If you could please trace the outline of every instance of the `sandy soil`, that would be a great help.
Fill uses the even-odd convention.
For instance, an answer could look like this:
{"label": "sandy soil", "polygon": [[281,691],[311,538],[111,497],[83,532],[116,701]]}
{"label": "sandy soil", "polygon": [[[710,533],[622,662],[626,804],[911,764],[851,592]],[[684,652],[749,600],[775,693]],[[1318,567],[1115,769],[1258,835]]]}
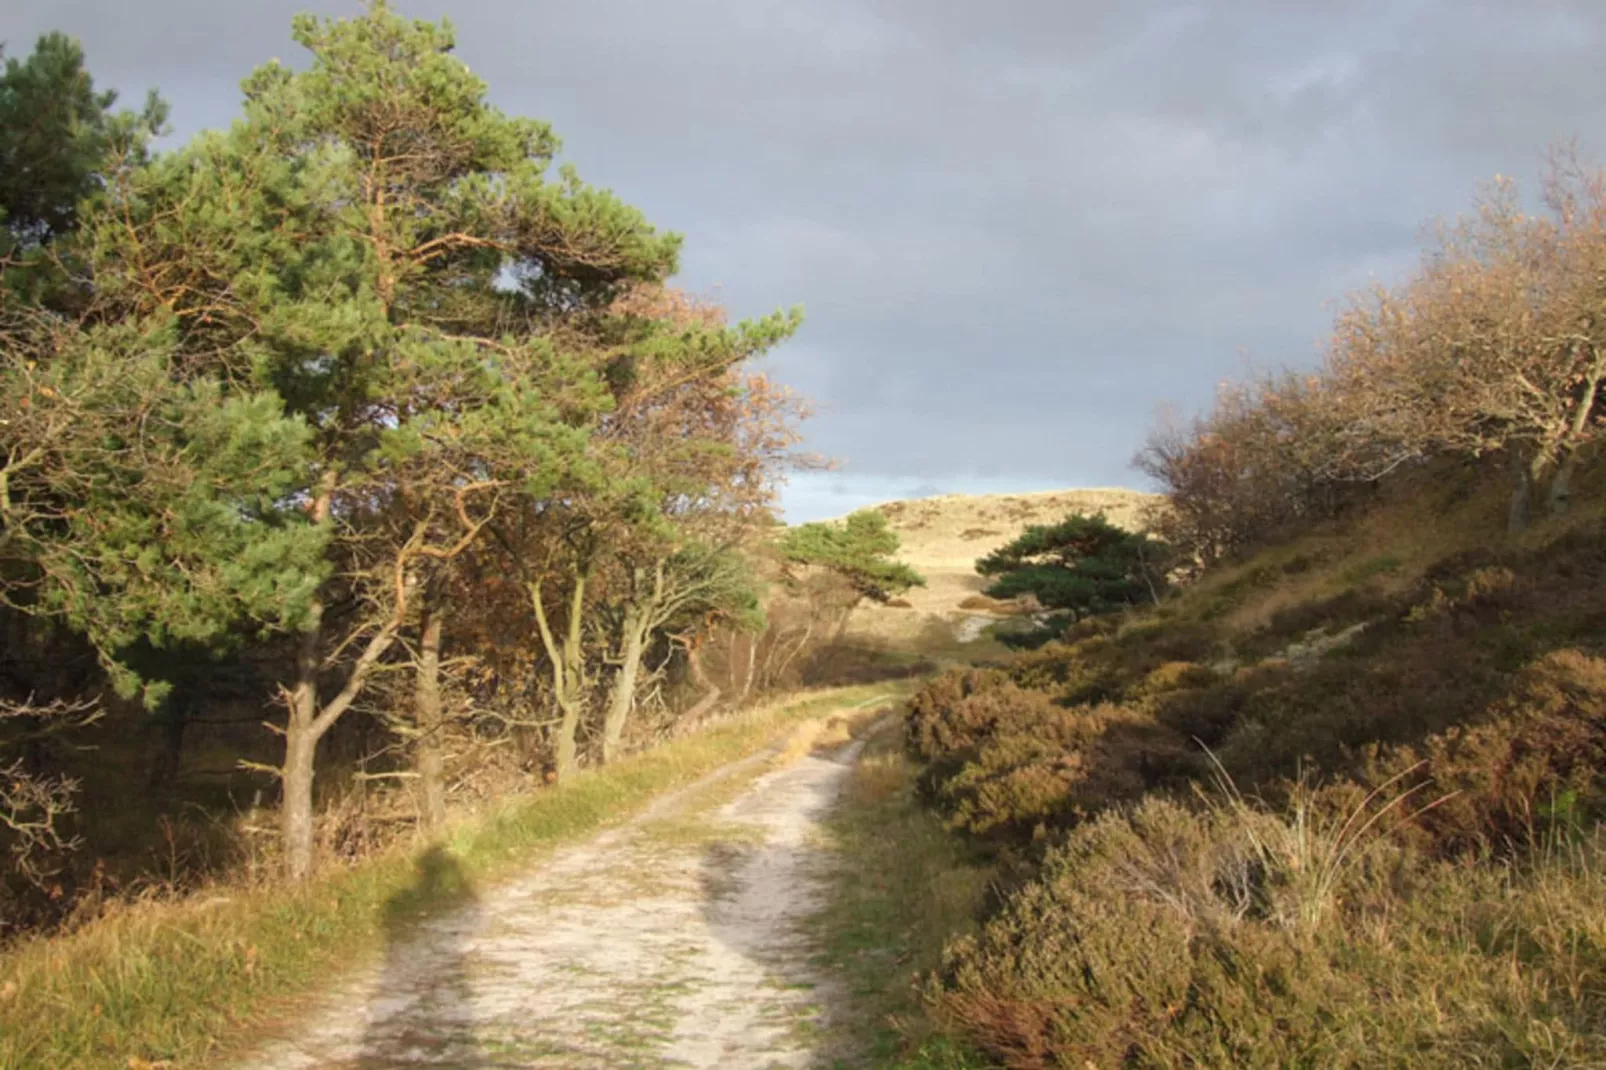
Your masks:
{"label": "sandy soil", "polygon": [[[800,925],[818,906],[824,891],[815,831],[863,744],[854,743],[762,772],[779,760],[773,751],[735,764],[670,797],[626,825],[544,859],[527,877],[474,898],[426,924],[398,932],[383,962],[337,986],[324,1003],[330,1008],[236,1065],[239,1070],[421,1067],[712,1068],[827,1067],[844,1053],[825,1050],[835,995],[830,979],[816,974]],[[425,867],[451,865],[443,855],[424,862]]]}

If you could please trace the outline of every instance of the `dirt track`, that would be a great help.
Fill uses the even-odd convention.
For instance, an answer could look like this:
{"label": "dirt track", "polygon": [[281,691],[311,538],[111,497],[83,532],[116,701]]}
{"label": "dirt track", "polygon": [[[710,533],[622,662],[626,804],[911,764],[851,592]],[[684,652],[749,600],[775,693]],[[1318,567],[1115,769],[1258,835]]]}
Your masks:
{"label": "dirt track", "polygon": [[[823,890],[814,831],[863,745],[855,742],[830,753],[808,755],[747,782],[773,758],[766,753],[738,762],[661,801],[627,825],[546,857],[529,873],[394,939],[383,962],[341,984],[322,1005],[332,1008],[236,1065],[242,1070],[421,1067],[712,1068],[825,1067],[843,1053],[825,1050],[834,996],[830,982],[813,971],[799,924],[816,908]],[[439,879],[450,859],[427,856],[421,879]]]}

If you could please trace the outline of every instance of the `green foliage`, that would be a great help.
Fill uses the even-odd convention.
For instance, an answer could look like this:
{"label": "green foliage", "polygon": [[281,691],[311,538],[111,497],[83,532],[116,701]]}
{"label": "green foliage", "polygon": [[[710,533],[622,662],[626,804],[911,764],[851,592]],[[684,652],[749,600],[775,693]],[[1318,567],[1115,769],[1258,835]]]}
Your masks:
{"label": "green foliage", "polygon": [[1073,619],[1157,600],[1165,581],[1165,547],[1145,534],[1126,531],[1108,522],[1103,516],[1073,514],[1056,525],[1032,525],[1021,536],[976,562],[979,574],[996,578],[985,592],[990,597],[1007,599],[1030,593],[1046,608],[1073,613]]}
{"label": "green foliage", "polygon": [[162,682],[141,680],[119,654],[134,643],[224,642],[241,623],[263,631],[296,626],[306,611],[321,574],[325,534],[297,506],[311,439],[304,421],[286,415],[272,393],[228,393],[211,377],[174,381],[170,324],[129,324],[65,333],[54,350],[9,349],[0,361],[0,386],[12,405],[0,433],[11,461],[0,475],[0,559],[7,565],[0,595],[11,607],[63,619],[99,649],[116,687],[129,696],[143,689],[148,704],[160,701]]}
{"label": "green foliage", "polygon": [[925,580],[914,569],[893,559],[899,548],[899,539],[880,510],[857,511],[840,524],[814,522],[788,529],[781,541],[782,556],[789,564],[824,568],[842,578],[858,597],[884,603],[915,587],[925,585]]}
{"label": "green foliage", "polygon": [[[292,33],[307,62],[263,65],[245,79],[242,117],[165,154],[148,149],[164,118],[155,98],[143,114],[113,113],[113,95],[95,90],[77,44],[54,34],[0,75],[0,267],[8,273],[0,305],[0,602],[88,638],[117,690],[161,708],[175,661],[248,651],[250,698],[289,694],[282,772],[291,868],[311,866],[313,766],[319,741],[386,669],[403,668],[428,615],[449,672],[512,645],[522,704],[551,697],[528,687],[540,657],[525,587],[538,572],[572,613],[578,695],[612,681],[621,718],[648,686],[636,671],[645,652],[675,654],[668,633],[761,625],[758,584],[740,550],[783,460],[792,408],[742,366],[798,328],[795,310],[728,327],[717,309],[652,300],[676,269],[681,238],[657,231],[638,210],[555,163],[560,144],[548,125],[491,107],[486,85],[455,56],[452,26],[405,19],[379,0],[351,19],[296,18]],[[226,688],[190,681],[187,708]],[[52,685],[98,692],[101,677]]]}
{"label": "green foliage", "polygon": [[[97,191],[106,168],[119,153],[129,153],[164,124],[167,109],[153,92],[141,114],[112,112],[116,92],[95,90],[79,43],[57,32],[42,36],[26,60],[8,59],[0,76],[0,221],[13,245],[32,246],[74,231],[81,203]],[[0,238],[0,255],[10,250]]]}

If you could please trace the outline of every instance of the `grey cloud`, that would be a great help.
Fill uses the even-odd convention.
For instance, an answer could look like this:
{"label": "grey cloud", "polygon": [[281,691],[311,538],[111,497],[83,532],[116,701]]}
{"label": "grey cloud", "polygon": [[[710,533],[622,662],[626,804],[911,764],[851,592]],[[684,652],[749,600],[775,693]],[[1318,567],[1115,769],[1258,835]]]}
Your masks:
{"label": "grey cloud", "polygon": [[[1476,183],[1498,172],[1534,177],[1546,144],[1606,126],[1606,7],[1593,0],[1381,0],[1100,3],[1076,0],[597,0],[591,3],[397,0],[409,14],[453,17],[463,55],[505,109],[551,119],[578,168],[688,236],[683,282],[747,315],[802,302],[810,314],[801,336],[769,358],[774,374],[818,399],[810,446],[845,460],[833,483],[804,480],[787,492],[792,515],[844,512],[822,486],[893,497],[926,483],[952,489],[1133,482],[1127,462],[1161,403],[1204,404],[1219,381],[1254,365],[1314,362],[1338,298],[1372,278],[1396,279],[1413,264],[1423,222],[1466,207]],[[288,16],[306,1],[12,0],[0,22],[13,53],[46,27],[79,34],[97,73],[133,94],[160,85],[185,132],[229,119],[245,71],[274,54],[293,62]],[[337,15],[357,4],[319,4]]]}

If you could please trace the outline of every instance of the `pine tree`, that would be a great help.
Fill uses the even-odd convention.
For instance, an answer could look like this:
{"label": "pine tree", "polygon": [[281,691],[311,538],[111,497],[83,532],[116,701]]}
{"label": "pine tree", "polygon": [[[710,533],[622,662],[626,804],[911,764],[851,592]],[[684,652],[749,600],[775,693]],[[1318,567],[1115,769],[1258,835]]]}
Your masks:
{"label": "pine tree", "polygon": [[1028,645],[1059,629],[1056,625],[1157,599],[1165,583],[1167,551],[1163,544],[1143,533],[1129,532],[1110,523],[1103,515],[1072,514],[1056,525],[1032,525],[1016,539],[976,562],[977,573],[995,579],[985,592],[990,597],[1005,599],[1031,594],[1045,608],[1060,614],[1044,634],[1026,637]]}
{"label": "pine tree", "polygon": [[80,204],[99,190],[108,162],[160,129],[165,121],[166,105],[152,92],[141,113],[112,111],[118,95],[113,91],[97,91],[85,64],[81,45],[61,33],[44,34],[26,60],[8,59],[0,76],[0,222],[8,240],[0,240],[0,253],[41,244],[75,230]]}
{"label": "pine tree", "polygon": [[853,609],[866,599],[883,604],[917,586],[925,586],[925,579],[911,567],[894,559],[901,542],[890,528],[885,514],[874,508],[853,513],[840,523],[807,523],[787,530],[780,545],[783,560],[791,565],[823,568],[844,583],[849,593],[848,600],[838,619],[836,635],[840,640]]}
{"label": "pine tree", "polygon": [[[312,866],[312,782],[318,741],[355,701],[451,561],[484,535],[490,520],[569,481],[584,455],[588,425],[609,397],[591,362],[564,350],[560,325],[606,306],[624,284],[662,278],[674,269],[679,242],[608,193],[585,186],[571,170],[549,174],[558,143],[544,123],[506,116],[485,102],[486,86],[453,56],[450,25],[408,21],[378,3],[349,21],[298,17],[293,35],[312,55],[304,72],[270,62],[245,80],[245,115],[228,132],[203,134],[184,150],[120,177],[104,211],[86,229],[103,315],[170,313],[189,370],[219,376],[236,391],[274,391],[309,428],[312,454],[303,479],[305,512],[327,535],[329,579],[306,613],[292,679],[285,684],[284,832],[290,873],[303,876]],[[445,606],[432,606],[430,628],[442,628]]]}

